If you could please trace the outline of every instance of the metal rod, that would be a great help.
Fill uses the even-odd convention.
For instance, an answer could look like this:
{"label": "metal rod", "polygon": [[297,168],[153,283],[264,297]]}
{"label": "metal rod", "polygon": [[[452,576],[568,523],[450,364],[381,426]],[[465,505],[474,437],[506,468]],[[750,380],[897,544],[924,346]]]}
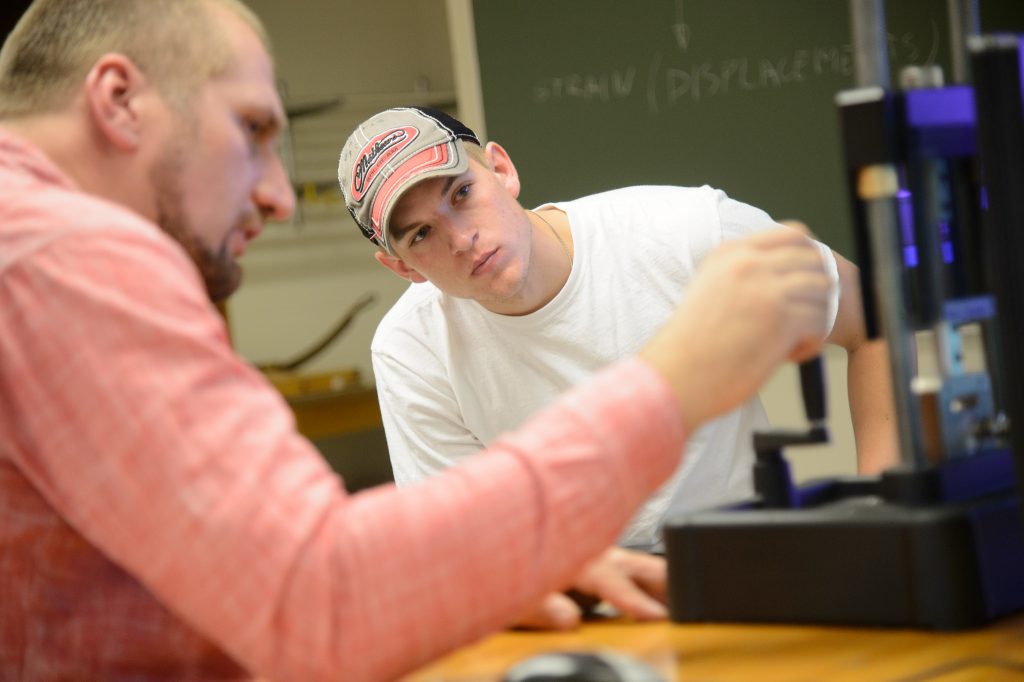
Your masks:
{"label": "metal rod", "polygon": [[947,0],[947,4],[950,30],[950,44],[954,83],[970,83],[969,53],[967,44],[970,37],[979,35],[980,31],[978,0]]}
{"label": "metal rod", "polygon": [[862,168],[858,184],[858,193],[866,208],[866,219],[871,237],[873,257],[876,265],[875,274],[876,299],[890,357],[892,382],[897,418],[901,463],[914,468],[922,468],[927,465],[923,436],[920,404],[910,389],[916,374],[915,334],[908,321],[907,293],[902,274],[902,252],[896,195],[899,188],[895,168],[884,165]]}
{"label": "metal rod", "polygon": [[890,81],[886,24],[883,0],[850,0],[850,9],[856,84],[859,87],[879,86],[888,89]]}

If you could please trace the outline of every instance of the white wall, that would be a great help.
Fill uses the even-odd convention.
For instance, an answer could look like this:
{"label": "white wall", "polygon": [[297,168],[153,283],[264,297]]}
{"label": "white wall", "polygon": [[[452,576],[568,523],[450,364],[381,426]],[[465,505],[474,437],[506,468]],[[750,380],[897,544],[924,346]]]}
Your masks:
{"label": "white wall", "polygon": [[287,360],[318,341],[356,300],[371,292],[378,298],[334,345],[303,369],[312,372],[356,367],[368,383],[372,383],[368,348],[375,325],[406,285],[372,259],[373,246],[362,237],[342,206],[336,190],[337,154],[352,127],[379,109],[398,104],[453,102],[453,75],[444,0],[249,0],[248,4],[263,18],[274,45],[281,89],[288,106],[341,98],[341,105],[327,113],[295,120],[285,146],[286,156],[294,158],[293,177],[301,183],[317,183],[332,190],[318,192],[316,201],[301,202],[298,216],[290,225],[271,225],[244,257],[245,278],[243,287],[229,302],[229,316],[235,345],[246,358],[259,363]]}

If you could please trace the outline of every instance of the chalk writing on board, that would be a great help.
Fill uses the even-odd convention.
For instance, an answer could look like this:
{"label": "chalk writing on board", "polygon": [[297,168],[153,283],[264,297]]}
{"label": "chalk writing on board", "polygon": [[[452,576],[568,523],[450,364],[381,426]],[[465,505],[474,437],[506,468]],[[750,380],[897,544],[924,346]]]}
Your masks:
{"label": "chalk writing on board", "polygon": [[[819,78],[832,77],[850,78],[853,74],[853,57],[851,44],[814,46],[770,57],[737,56],[715,61],[692,61],[676,52],[659,51],[650,56],[643,71],[634,63],[591,73],[574,73],[542,78],[535,82],[531,99],[538,104],[554,104],[559,102],[606,103],[643,96],[649,113],[658,114],[661,110],[744,92],[799,86]],[[933,22],[931,39],[923,41],[913,33],[889,34],[889,52],[894,62],[900,64],[934,63],[938,48],[938,26]],[[671,25],[677,39],[680,23]]]}
{"label": "chalk writing on board", "polygon": [[671,26],[672,32],[676,42],[677,47],[681,50],[686,51],[689,45],[690,29],[684,19],[683,4],[683,0],[676,0],[676,21]]}
{"label": "chalk writing on board", "polygon": [[688,25],[682,22],[673,24],[672,28],[674,37],[677,45],[680,50],[684,51],[688,50],[690,30]]}

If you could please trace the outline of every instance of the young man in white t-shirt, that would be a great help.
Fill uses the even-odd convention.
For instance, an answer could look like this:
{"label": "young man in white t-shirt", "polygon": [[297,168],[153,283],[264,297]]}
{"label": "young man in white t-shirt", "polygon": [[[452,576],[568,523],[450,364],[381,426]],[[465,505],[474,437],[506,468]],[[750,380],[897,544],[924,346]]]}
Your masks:
{"label": "young man in white t-shirt", "polygon": [[[449,467],[513,428],[566,389],[613,361],[638,351],[682,299],[704,256],[723,242],[778,226],[767,214],[709,187],[632,187],[526,210],[517,202],[521,181],[507,152],[494,141],[483,145],[463,123],[437,110],[408,107],[387,110],[368,119],[352,134],[342,150],[338,176],[348,208],[362,231],[377,245],[376,260],[413,284],[383,319],[371,344],[374,373],[396,482],[406,486]],[[696,432],[687,445],[686,459],[670,480],[642,507],[619,541],[624,547],[658,550],[660,526],[669,514],[746,497],[751,493],[752,432],[768,427],[763,408],[756,397]],[[822,257],[836,282],[829,340],[850,352],[850,398],[861,471],[877,471],[896,459],[884,345],[865,343],[856,267],[820,243]]]}

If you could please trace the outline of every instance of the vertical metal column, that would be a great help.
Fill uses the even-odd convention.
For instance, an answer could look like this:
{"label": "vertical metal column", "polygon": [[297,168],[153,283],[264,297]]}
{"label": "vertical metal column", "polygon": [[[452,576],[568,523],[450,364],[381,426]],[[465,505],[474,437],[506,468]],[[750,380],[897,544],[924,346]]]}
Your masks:
{"label": "vertical metal column", "polygon": [[[922,468],[926,463],[922,431],[920,405],[911,393],[911,384],[916,374],[914,330],[909,327],[907,293],[903,278],[902,251],[897,206],[898,176],[895,164],[880,164],[859,169],[856,194],[864,204],[874,275],[874,295],[890,357],[890,365],[899,440],[901,464]],[[882,0],[850,0],[851,21],[857,84],[859,88],[880,91],[889,89],[890,79],[884,6]]]}
{"label": "vertical metal column", "polygon": [[953,73],[953,82],[965,84],[970,82],[970,66],[968,45],[968,40],[980,33],[980,28],[978,0],[947,0],[947,4],[950,29],[950,44]]}
{"label": "vertical metal column", "polygon": [[866,216],[871,236],[872,252],[875,263],[875,294],[879,301],[879,310],[890,358],[890,370],[894,394],[901,463],[916,468],[921,468],[927,465],[922,426],[921,406],[911,389],[916,373],[915,333],[909,322],[906,288],[902,271],[902,246],[899,229],[897,201],[899,186],[895,167],[891,165],[878,165],[862,169],[858,179],[858,194],[867,207]]}
{"label": "vertical metal column", "polygon": [[890,71],[888,57],[886,25],[883,0],[850,0],[850,7],[856,86],[861,87],[877,86],[888,90],[890,83]]}

